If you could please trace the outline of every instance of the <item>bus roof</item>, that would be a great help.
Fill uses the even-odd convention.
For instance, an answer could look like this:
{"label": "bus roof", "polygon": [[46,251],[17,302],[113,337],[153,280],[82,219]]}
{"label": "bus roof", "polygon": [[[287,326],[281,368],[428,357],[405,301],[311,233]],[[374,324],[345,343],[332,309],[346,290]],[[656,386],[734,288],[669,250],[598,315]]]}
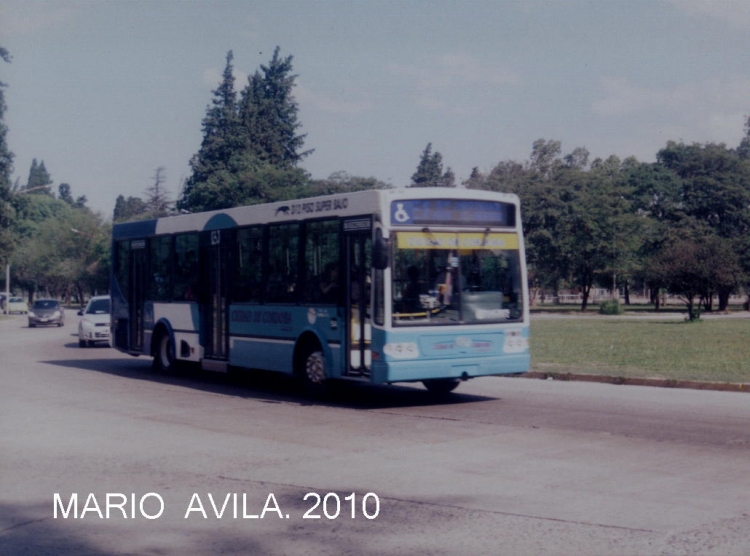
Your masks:
{"label": "bus roof", "polygon": [[203,212],[171,216],[150,220],[118,224],[113,227],[113,239],[123,239],[184,232],[231,228],[241,226],[322,218],[327,216],[346,217],[381,212],[384,219],[389,219],[389,207],[391,202],[401,200],[422,199],[469,200],[491,201],[519,205],[518,197],[514,194],[469,189],[447,188],[413,188],[370,190],[306,198]]}

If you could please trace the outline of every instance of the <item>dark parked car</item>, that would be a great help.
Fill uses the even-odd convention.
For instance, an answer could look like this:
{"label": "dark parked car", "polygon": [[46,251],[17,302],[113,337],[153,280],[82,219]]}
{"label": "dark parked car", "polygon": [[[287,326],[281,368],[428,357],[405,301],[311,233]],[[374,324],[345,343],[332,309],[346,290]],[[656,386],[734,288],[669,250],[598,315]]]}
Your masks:
{"label": "dark parked car", "polygon": [[34,302],[28,313],[28,320],[30,329],[39,325],[52,325],[63,326],[65,318],[64,310],[59,301],[52,299],[39,299]]}

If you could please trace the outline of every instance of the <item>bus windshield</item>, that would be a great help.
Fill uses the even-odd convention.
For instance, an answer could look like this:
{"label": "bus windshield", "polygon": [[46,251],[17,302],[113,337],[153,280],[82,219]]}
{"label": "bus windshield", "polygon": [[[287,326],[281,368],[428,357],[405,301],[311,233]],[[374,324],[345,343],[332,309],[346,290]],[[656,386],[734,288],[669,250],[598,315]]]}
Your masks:
{"label": "bus windshield", "polygon": [[394,244],[393,285],[393,325],[398,326],[452,325],[459,324],[482,324],[515,321],[523,319],[522,278],[518,236],[514,233],[480,232],[433,232],[426,228],[417,232],[397,232]]}

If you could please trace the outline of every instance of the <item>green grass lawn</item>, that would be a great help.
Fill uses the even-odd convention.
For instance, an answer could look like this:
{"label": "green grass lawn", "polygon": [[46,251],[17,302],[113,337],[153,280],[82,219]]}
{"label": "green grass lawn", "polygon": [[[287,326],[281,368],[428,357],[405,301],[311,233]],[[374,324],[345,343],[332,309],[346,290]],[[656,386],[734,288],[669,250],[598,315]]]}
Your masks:
{"label": "green grass lawn", "polygon": [[742,319],[703,320],[699,322],[614,319],[602,319],[594,317],[577,319],[532,320],[531,337],[532,371],[588,373],[625,377],[639,377],[726,382],[750,382],[750,320]]}

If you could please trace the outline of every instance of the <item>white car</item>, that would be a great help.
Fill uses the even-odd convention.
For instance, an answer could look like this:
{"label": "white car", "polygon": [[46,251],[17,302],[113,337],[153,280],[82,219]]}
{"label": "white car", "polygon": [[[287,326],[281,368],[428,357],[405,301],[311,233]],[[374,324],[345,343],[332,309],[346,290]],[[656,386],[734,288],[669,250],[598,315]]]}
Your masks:
{"label": "white car", "polygon": [[110,300],[109,296],[95,296],[90,299],[85,309],[77,313],[82,317],[79,322],[78,332],[79,338],[79,347],[91,346],[96,342],[110,342]]}
{"label": "white car", "polygon": [[28,306],[25,300],[21,297],[10,297],[6,305],[6,310],[4,311],[8,314],[12,314],[15,313],[24,314],[28,313]]}

